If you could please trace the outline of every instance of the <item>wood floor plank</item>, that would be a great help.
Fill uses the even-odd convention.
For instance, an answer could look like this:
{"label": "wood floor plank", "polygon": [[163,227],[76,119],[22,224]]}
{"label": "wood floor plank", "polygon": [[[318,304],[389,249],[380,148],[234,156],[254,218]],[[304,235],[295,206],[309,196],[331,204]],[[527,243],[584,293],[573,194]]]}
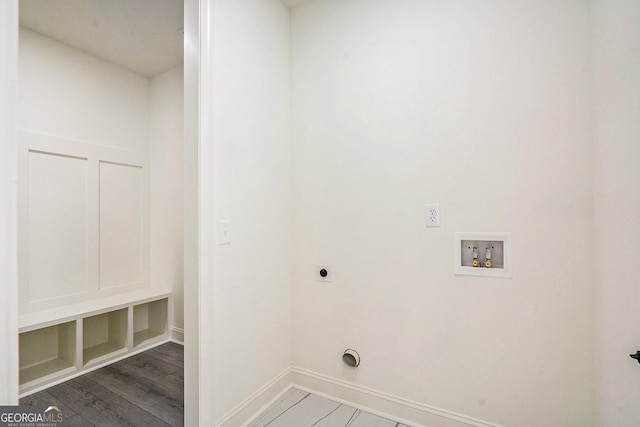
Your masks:
{"label": "wood floor plank", "polygon": [[70,407],[77,413],[94,425],[108,427],[151,427],[170,426],[166,422],[126,400],[84,375],[48,389],[49,393]]}
{"label": "wood floor plank", "polygon": [[171,364],[178,366],[182,369],[184,369],[184,347],[176,343],[172,342],[168,342],[160,346],[155,347],[144,352],[146,354],[157,358]]}
{"label": "wood floor plank", "polygon": [[59,407],[64,417],[65,426],[74,427],[111,426],[144,426],[183,425],[184,399],[183,346],[173,343],[166,343],[152,349],[93,372],[40,392],[25,397],[20,400],[20,405],[39,406],[55,405]]}
{"label": "wood floor plank", "polygon": [[183,396],[184,396],[184,376],[183,371],[179,371],[172,374],[168,375],[164,378],[158,380],[155,382],[161,383],[165,387]]}
{"label": "wood floor plank", "polygon": [[52,396],[48,391],[44,390],[39,392],[38,392],[22,398],[19,402],[20,405],[31,406],[57,406],[65,418],[70,417],[76,414],[71,408],[64,404],[58,399]]}
{"label": "wood floor plank", "polygon": [[166,361],[159,359],[145,352],[122,360],[112,365],[121,367],[128,371],[135,372],[135,375],[155,381],[165,377],[168,375],[183,370],[180,366],[166,362]]}
{"label": "wood floor plank", "polygon": [[94,427],[96,426],[78,414],[76,414],[70,417],[64,417],[63,422],[64,427]]}
{"label": "wood floor plank", "polygon": [[88,374],[86,376],[135,405],[163,420],[173,426],[183,426],[184,403],[183,392],[165,386],[163,382],[157,382],[137,376],[137,372],[133,373],[119,366],[111,365]]}

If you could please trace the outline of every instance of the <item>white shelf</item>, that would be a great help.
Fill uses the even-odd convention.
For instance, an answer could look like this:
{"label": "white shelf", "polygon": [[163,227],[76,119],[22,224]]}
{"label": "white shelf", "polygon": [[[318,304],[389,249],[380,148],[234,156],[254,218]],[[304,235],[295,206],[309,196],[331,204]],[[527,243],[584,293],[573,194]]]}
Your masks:
{"label": "white shelf", "polygon": [[168,340],[169,310],[171,299],[170,292],[154,290],[134,293],[78,305],[25,315],[20,317],[20,392],[22,396],[111,362]]}
{"label": "white shelf", "polygon": [[20,384],[27,384],[40,379],[59,375],[75,370],[74,365],[65,360],[59,359],[60,358],[42,362],[36,365],[20,369]]}
{"label": "white shelf", "polygon": [[88,317],[83,319],[83,365],[87,365],[93,361],[102,359],[103,357],[127,348],[127,324],[128,308],[122,309]]}
{"label": "white shelf", "polygon": [[147,290],[138,291],[120,295],[107,297],[81,303],[25,314],[19,317],[19,324],[20,332],[25,332],[29,330],[63,322],[66,320],[73,320],[79,317],[85,317],[130,306],[134,304],[138,304],[162,298],[168,298],[172,293],[166,289],[145,289]]}
{"label": "white shelf", "polygon": [[20,334],[19,338],[20,356],[20,368],[19,372],[20,384],[26,384],[41,378],[49,377],[55,374],[60,374],[67,369],[76,367],[76,322],[72,321]]}
{"label": "white shelf", "polygon": [[158,338],[166,335],[168,327],[168,299],[161,299],[154,301],[137,305],[133,307],[134,336],[133,341],[133,347],[136,348],[157,340]]}

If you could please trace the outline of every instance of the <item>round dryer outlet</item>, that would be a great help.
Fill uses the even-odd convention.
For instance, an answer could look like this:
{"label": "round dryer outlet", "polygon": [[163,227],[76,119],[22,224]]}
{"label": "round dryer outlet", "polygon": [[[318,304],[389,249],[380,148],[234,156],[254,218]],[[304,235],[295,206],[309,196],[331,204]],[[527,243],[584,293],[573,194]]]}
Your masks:
{"label": "round dryer outlet", "polygon": [[322,282],[331,282],[332,280],[332,271],[330,267],[326,265],[317,265],[316,268],[316,280]]}

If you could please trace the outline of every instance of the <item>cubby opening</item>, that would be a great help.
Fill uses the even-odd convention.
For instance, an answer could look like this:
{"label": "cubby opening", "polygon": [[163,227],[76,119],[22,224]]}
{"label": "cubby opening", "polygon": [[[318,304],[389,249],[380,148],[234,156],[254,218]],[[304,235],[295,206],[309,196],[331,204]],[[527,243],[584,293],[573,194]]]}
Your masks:
{"label": "cubby opening", "polygon": [[134,349],[153,340],[163,337],[167,334],[168,314],[168,299],[163,299],[142,304],[135,305],[133,309],[134,337]]}
{"label": "cubby opening", "polygon": [[76,361],[76,321],[69,322],[25,332],[19,335],[19,381],[21,385],[55,374],[61,373],[70,368],[74,370]]}
{"label": "cubby opening", "polygon": [[85,365],[122,350],[127,351],[127,318],[128,308],[117,310],[89,317],[83,319],[83,361]]}

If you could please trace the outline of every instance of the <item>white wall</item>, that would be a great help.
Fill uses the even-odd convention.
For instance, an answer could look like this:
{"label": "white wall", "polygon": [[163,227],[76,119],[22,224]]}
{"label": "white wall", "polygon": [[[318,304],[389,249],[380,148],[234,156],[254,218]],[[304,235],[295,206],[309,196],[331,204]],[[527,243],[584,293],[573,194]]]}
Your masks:
{"label": "white wall", "polygon": [[[290,300],[290,216],[289,76],[289,10],[278,0],[219,0],[214,2],[212,10],[213,118],[213,193],[214,225],[221,220],[231,220],[231,245],[220,246],[217,239],[213,250],[214,325],[215,413],[218,421],[236,406],[291,365]],[[203,283],[202,287],[210,287],[211,283]],[[204,264],[213,260],[203,259]]]}
{"label": "white wall", "polygon": [[183,144],[183,103],[183,66],[165,72],[150,80],[150,143],[149,147],[150,169],[150,282],[155,286],[172,290],[173,304],[173,326],[184,330],[183,313]]}
{"label": "white wall", "polygon": [[27,29],[20,28],[20,93],[18,107],[18,128],[84,142],[146,152],[149,133],[149,79],[89,55]]}
{"label": "white wall", "polygon": [[[591,167],[589,69],[589,7],[584,1],[515,2],[511,1],[311,0],[292,10],[292,116],[293,254],[293,353],[296,366],[440,408],[505,425],[593,425],[593,300],[591,284]],[[513,280],[453,276],[453,233],[457,231],[508,231],[513,238]],[[425,229],[423,203],[440,202],[442,228]],[[359,350],[363,362],[355,374],[343,368],[341,352],[348,347]],[[331,285],[314,281],[314,265],[329,264],[335,272]]]}
{"label": "white wall", "polygon": [[594,0],[593,5],[593,110],[594,164],[594,239],[597,256],[594,263],[594,282],[596,293],[596,326],[597,382],[598,426],[634,426],[640,424],[639,388],[640,366],[627,356],[640,348],[640,331],[638,327],[638,314],[640,306],[640,274],[636,265],[636,243],[640,238],[640,169],[637,164],[640,157],[640,82],[640,3],[632,1]]}
{"label": "white wall", "polygon": [[16,405],[18,401],[18,357],[17,262],[17,209],[16,180],[17,176],[15,106],[17,92],[18,26],[18,3],[14,0],[0,2],[0,55],[3,59],[3,64],[0,68],[0,138],[2,142],[0,146],[0,227],[0,281],[3,285],[0,300],[0,310],[4,319],[0,324],[0,340],[3,344],[3,350],[0,354],[0,405]]}

